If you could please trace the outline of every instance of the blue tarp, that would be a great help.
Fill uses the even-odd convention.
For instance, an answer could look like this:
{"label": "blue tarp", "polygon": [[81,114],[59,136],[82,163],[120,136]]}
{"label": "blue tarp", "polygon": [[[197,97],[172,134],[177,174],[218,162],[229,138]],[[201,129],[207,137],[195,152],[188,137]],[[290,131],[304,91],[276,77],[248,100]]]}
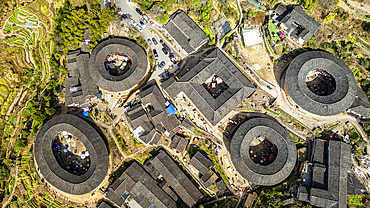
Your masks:
{"label": "blue tarp", "polygon": [[170,116],[176,113],[177,112],[175,108],[171,103],[166,109],[167,113],[168,111],[168,116]]}
{"label": "blue tarp", "polygon": [[88,111],[84,111],[83,114],[84,117],[88,117]]}

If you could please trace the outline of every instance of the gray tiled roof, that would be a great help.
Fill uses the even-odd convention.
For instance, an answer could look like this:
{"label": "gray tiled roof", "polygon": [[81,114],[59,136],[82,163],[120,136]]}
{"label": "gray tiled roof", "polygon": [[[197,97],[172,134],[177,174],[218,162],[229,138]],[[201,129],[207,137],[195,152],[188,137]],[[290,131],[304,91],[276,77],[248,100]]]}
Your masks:
{"label": "gray tiled roof", "polygon": [[350,157],[351,147],[350,145],[339,141],[329,141],[329,147],[328,174],[328,179],[327,190],[323,189],[315,188],[311,188],[310,193],[310,204],[320,207],[332,207],[347,208],[347,177],[348,179],[347,171],[350,170],[351,161]]}
{"label": "gray tiled roof", "polygon": [[189,179],[182,171],[174,161],[168,156],[166,152],[162,151],[150,161],[149,161],[155,168],[163,177],[172,188],[175,193],[182,199],[182,201],[190,207],[197,203],[198,200],[203,197],[202,193],[199,190]]}
{"label": "gray tiled roof", "polygon": [[[294,6],[293,9],[286,12],[286,8],[284,5],[280,4],[275,10],[280,16],[277,17],[277,20],[281,20],[278,22],[285,24],[288,33],[297,39],[300,37],[305,41],[307,41],[318,31],[321,26],[321,24],[319,23],[311,17],[307,15],[301,6]],[[302,32],[298,33],[297,27],[296,23],[297,23],[302,27],[305,29]]]}
{"label": "gray tiled roof", "polygon": [[208,170],[214,166],[213,162],[211,161],[199,151],[190,159],[189,164],[193,166],[194,168],[198,170],[200,174],[204,175]]}
{"label": "gray tiled roof", "polygon": [[285,11],[286,13],[287,9],[285,5],[284,4],[280,4],[275,8],[275,12],[280,15],[282,15]]}
{"label": "gray tiled roof", "polygon": [[107,198],[113,203],[120,207],[121,206],[123,205],[124,201],[122,197],[120,196],[110,188],[108,188],[108,193],[106,194],[106,198]]}
{"label": "gray tiled roof", "polygon": [[[49,184],[62,191],[74,195],[82,195],[90,192],[97,188],[104,179],[108,171],[109,159],[107,149],[103,140],[95,129],[82,119],[76,116],[69,114],[65,114],[54,117],[43,125],[37,134],[34,147],[34,151],[35,159],[41,174]],[[74,135],[83,143],[90,155],[91,165],[87,172],[80,176],[72,174],[63,169],[58,163],[52,152],[52,144],[54,137],[63,131],[67,131]]]}
{"label": "gray tiled roof", "polygon": [[[75,50],[77,51],[72,51],[67,54],[67,65],[69,72],[69,77],[65,81],[66,92],[65,99],[65,105],[67,106],[74,103],[78,103],[81,105],[91,98],[95,97],[98,92],[98,89],[96,85],[93,81],[88,70],[88,64],[89,54],[87,53],[80,52],[80,50]],[[78,87],[78,91],[71,93],[71,87]]]}
{"label": "gray tiled roof", "polygon": [[[313,150],[312,154],[324,154],[327,158],[327,165],[318,163],[314,163],[313,176],[313,188],[299,186],[298,199],[303,201],[307,201],[311,204],[318,207],[330,207],[347,208],[347,189],[350,185],[348,183],[349,178],[348,172],[351,168],[351,145],[347,144],[343,142],[330,140],[327,148],[320,148],[320,151]],[[318,148],[323,144],[317,141],[320,139],[315,139],[313,149]],[[300,193],[300,189],[305,189],[305,192]],[[322,153],[323,151],[328,153]]]}
{"label": "gray tiled roof", "polygon": [[218,177],[212,170],[213,169],[208,170],[201,178],[201,180],[205,187],[209,187],[215,183],[215,182],[218,178]]}
{"label": "gray tiled roof", "polygon": [[226,186],[225,181],[224,183],[223,179],[219,179],[221,180],[216,181],[216,186],[219,192],[221,193],[227,190],[228,188]]}
{"label": "gray tiled roof", "polygon": [[[268,118],[256,117],[258,118],[252,118],[246,121],[237,129],[232,138],[230,148],[231,160],[235,168],[241,176],[250,182],[260,185],[271,186],[279,183],[286,179],[289,176],[295,165],[297,157],[296,145],[290,135],[280,124],[273,120]],[[276,159],[270,164],[265,166],[259,165],[253,162],[249,155],[250,145],[253,139],[261,135],[262,135],[268,139],[277,146],[278,152]]]}
{"label": "gray tiled roof", "polygon": [[175,135],[172,139],[170,146],[172,148],[177,150],[178,152],[182,153],[185,149],[189,141],[187,139],[177,135]]}
{"label": "gray tiled roof", "polygon": [[149,119],[144,108],[140,105],[139,105],[130,109],[126,112],[126,116],[132,128],[135,129],[141,126],[144,130],[144,131],[140,136],[140,140],[141,140],[145,143],[149,143],[152,139],[156,132],[155,128]]}
{"label": "gray tiled roof", "polygon": [[[173,199],[164,192],[164,190],[159,187],[154,179],[138,164],[135,162],[129,166],[120,177],[118,181],[117,179],[112,185],[112,190],[116,195],[121,196],[126,192],[130,193],[131,197],[142,207],[148,207],[153,204],[157,208],[174,208],[178,207]],[[122,206],[122,204],[117,204],[118,206]]]}
{"label": "gray tiled roof", "polygon": [[187,118],[185,116],[185,118],[181,123],[182,127],[186,128],[188,131],[193,132],[194,132],[195,128],[194,124]]}
{"label": "gray tiled roof", "polygon": [[[127,111],[126,115],[133,129],[135,129],[141,125],[145,131],[140,137],[141,140],[146,143],[157,144],[161,138],[161,134],[155,131],[157,130],[163,133],[167,130],[171,136],[176,132],[178,127],[179,127],[180,123],[175,115],[168,116],[168,112],[166,110],[165,99],[163,95],[155,82],[150,82],[140,90],[141,91],[137,94],[141,101],[141,105],[135,107]],[[152,110],[148,112],[148,109],[144,110],[145,107],[150,105],[152,108]]]}
{"label": "gray tiled roof", "polygon": [[[344,111],[350,107],[354,101],[357,91],[356,82],[352,72],[344,62],[329,53],[320,51],[310,51],[302,54],[297,57],[290,63],[285,76],[285,85],[290,96],[298,106],[314,114],[325,116],[335,115]],[[313,93],[307,86],[305,80],[308,73],[314,69],[323,69],[333,76],[336,82],[336,89],[332,94],[325,96],[320,96]]]}
{"label": "gray tiled roof", "polygon": [[348,173],[347,186],[347,195],[361,195],[367,190],[366,188],[360,181],[356,176],[353,171],[349,171]]}
{"label": "gray tiled roof", "polygon": [[223,17],[221,18],[213,24],[215,30],[216,30],[218,37],[218,39],[222,39],[227,33],[231,31],[230,25],[228,21],[227,21],[225,17]]}
{"label": "gray tiled roof", "polygon": [[177,10],[176,12],[171,15],[169,20],[165,26],[165,28],[176,41],[183,47],[186,52],[190,54],[196,51],[200,47],[209,41],[209,38],[202,30],[186,13],[181,10]]}
{"label": "gray tiled roof", "polygon": [[144,106],[149,105],[153,107],[152,111],[148,112],[153,123],[157,130],[158,130],[164,134],[164,130],[163,125],[167,131],[170,132],[176,128],[178,128],[180,124],[175,114],[168,116],[168,112],[166,111],[166,107],[165,103],[166,101],[162,93],[158,87],[157,84],[150,85],[150,83],[149,82],[149,87],[143,87],[139,93],[137,94],[140,98],[141,102]]}
{"label": "gray tiled roof", "polygon": [[103,202],[102,201],[98,207],[101,208],[113,208],[113,207],[109,205],[109,204],[104,201]]}
{"label": "gray tiled roof", "polygon": [[363,91],[358,87],[357,88],[357,94],[356,98],[352,104],[353,105],[349,108],[352,110],[357,113],[361,115],[361,116],[368,117],[370,116],[370,103],[367,97]]}
{"label": "gray tiled roof", "polygon": [[328,161],[328,150],[327,152],[328,146],[328,141],[320,139],[315,139],[313,143],[313,147],[311,157],[312,155],[312,163],[319,163],[327,165]]}
{"label": "gray tiled roof", "polygon": [[[141,47],[135,43],[129,40],[120,38],[111,38],[113,39],[106,40],[98,44],[94,49],[91,55],[89,62],[89,70],[92,78],[95,83],[101,88],[108,91],[115,92],[120,92],[125,91],[135,86],[144,76],[147,70],[148,64],[147,56],[145,51]],[[129,70],[120,76],[114,76],[109,74],[105,68],[104,61],[107,55],[114,52],[119,53],[123,53],[128,56],[132,60],[132,64]]]}
{"label": "gray tiled roof", "polygon": [[312,178],[312,186],[316,188],[323,189],[327,189],[328,177],[326,166],[322,164],[318,163],[314,163],[314,166]]}
{"label": "gray tiled roof", "polygon": [[299,186],[298,189],[298,200],[300,201],[309,202],[309,198],[310,188],[308,187],[303,186]]}
{"label": "gray tiled roof", "polygon": [[[174,78],[168,80],[161,85],[169,95],[173,98],[182,90],[212,125],[215,125],[224,117],[255,91],[255,88],[252,84],[232,63],[221,51],[217,48],[190,70],[186,69],[180,69],[183,70],[187,70],[185,73],[176,75],[176,79]],[[212,96],[202,85],[208,78],[217,73],[225,82],[230,87],[215,99]]]}

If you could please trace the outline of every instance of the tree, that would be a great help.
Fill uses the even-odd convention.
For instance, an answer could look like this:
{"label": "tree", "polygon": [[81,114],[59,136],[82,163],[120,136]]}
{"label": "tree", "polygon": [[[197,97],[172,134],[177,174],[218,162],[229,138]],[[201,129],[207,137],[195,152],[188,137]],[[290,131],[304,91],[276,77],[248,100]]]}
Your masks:
{"label": "tree", "polygon": [[363,30],[368,31],[366,32],[370,32],[370,22],[367,22],[363,21],[361,27],[362,25]]}
{"label": "tree", "polygon": [[21,135],[23,138],[27,138],[29,136],[31,132],[27,129],[22,129],[21,131]]}
{"label": "tree", "polygon": [[360,65],[367,69],[370,67],[370,63],[369,59],[363,58],[361,58],[360,61]]}
{"label": "tree", "polygon": [[326,21],[331,22],[333,21],[336,15],[336,13],[332,13],[332,12],[328,14],[325,18]]}
{"label": "tree", "polygon": [[319,0],[300,0],[301,5],[307,10],[310,11],[312,11],[318,1]]}
{"label": "tree", "polygon": [[38,111],[36,112],[32,115],[32,120],[33,118],[36,122],[41,123],[47,118],[46,114],[43,113],[45,112]]}
{"label": "tree", "polygon": [[8,179],[10,172],[10,170],[4,165],[0,165],[0,181],[6,181]]}
{"label": "tree", "polygon": [[46,115],[47,114],[50,116],[54,115],[56,113],[56,109],[54,108],[45,108]]}
{"label": "tree", "polygon": [[18,138],[16,142],[16,146],[19,148],[23,148],[27,147],[28,143],[28,142],[27,138],[21,138],[23,137],[19,138]]}

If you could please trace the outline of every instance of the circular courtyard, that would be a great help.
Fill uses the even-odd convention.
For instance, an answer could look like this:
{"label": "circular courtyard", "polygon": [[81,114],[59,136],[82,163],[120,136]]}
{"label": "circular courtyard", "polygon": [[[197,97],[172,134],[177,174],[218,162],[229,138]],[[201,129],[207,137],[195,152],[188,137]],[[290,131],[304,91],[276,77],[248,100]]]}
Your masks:
{"label": "circular courtyard", "polygon": [[90,159],[90,155],[85,146],[80,140],[68,131],[63,131],[57,135],[52,143],[52,148],[54,156],[61,167],[65,170],[72,174],[77,175],[83,175],[89,170],[91,162]]}
{"label": "circular courtyard", "polygon": [[311,51],[298,55],[289,65],[284,78],[284,83],[287,94],[298,106],[309,112],[317,115],[326,116],[336,115],[343,112],[350,107],[356,98],[357,88],[355,79],[353,73],[345,63],[340,59],[326,52],[318,51]]}
{"label": "circular courtyard", "polygon": [[231,160],[236,170],[243,178],[252,183],[259,185],[271,186],[279,183],[286,179],[289,176],[295,165],[297,157],[297,152],[295,144],[289,133],[277,122],[269,118],[256,117],[248,120],[241,124],[235,132],[232,138],[230,148]]}
{"label": "circular courtyard", "polygon": [[94,49],[91,54],[88,65],[89,71],[94,82],[102,89],[111,92],[122,92],[131,89],[139,83],[146,74],[148,67],[148,62],[147,55],[143,48],[128,39],[118,38],[110,38],[112,39],[105,40],[98,44]]}
{"label": "circular courtyard", "polygon": [[69,114],[65,114],[54,117],[43,125],[37,134],[34,147],[34,153],[37,169],[41,176],[52,186],[65,193],[75,195],[83,195],[95,190],[103,181],[108,171],[109,161],[108,151],[103,139],[95,129],[84,120],[76,116]]}

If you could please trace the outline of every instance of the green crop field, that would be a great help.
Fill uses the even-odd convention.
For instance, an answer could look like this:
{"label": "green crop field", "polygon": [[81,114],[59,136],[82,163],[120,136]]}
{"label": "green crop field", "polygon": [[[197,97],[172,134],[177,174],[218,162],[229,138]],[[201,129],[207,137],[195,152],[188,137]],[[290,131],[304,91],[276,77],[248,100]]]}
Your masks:
{"label": "green crop field", "polygon": [[280,42],[281,38],[279,36],[274,37],[274,34],[277,34],[278,35],[278,32],[276,28],[275,29],[275,24],[271,21],[269,21],[269,30],[272,38],[275,42],[279,40]]}

